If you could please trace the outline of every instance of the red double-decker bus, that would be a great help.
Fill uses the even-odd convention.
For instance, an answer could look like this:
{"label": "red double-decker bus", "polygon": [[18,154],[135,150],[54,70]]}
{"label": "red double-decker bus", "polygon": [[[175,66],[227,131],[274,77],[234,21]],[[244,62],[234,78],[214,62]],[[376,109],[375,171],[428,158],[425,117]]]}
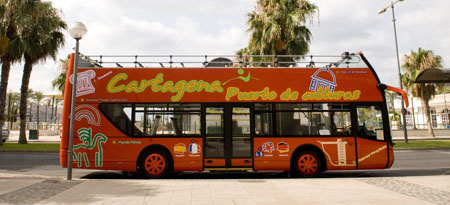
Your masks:
{"label": "red double-decker bus", "polygon": [[[327,170],[383,169],[391,167],[394,160],[393,148],[385,96],[385,90],[393,90],[406,96],[401,90],[382,84],[376,73],[362,53],[345,53],[340,56],[235,56],[231,57],[201,56],[92,56],[78,68],[76,99],[74,118],[73,167],[87,169],[118,170],[130,172],[140,172],[150,178],[164,177],[173,172],[196,171],[285,171],[297,176],[314,177]],[[63,167],[67,167],[69,131],[70,101],[72,87],[73,59],[72,54],[66,80],[60,160]]]}

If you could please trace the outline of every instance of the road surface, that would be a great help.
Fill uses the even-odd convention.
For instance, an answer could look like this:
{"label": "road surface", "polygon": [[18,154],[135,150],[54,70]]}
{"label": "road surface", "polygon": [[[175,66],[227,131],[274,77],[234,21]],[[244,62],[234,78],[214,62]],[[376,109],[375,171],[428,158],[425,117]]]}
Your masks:
{"label": "road surface", "polygon": [[[395,151],[395,161],[392,168],[384,170],[369,170],[347,171],[331,171],[323,173],[321,177],[327,178],[330,177],[371,177],[410,176],[421,176],[446,175],[450,175],[450,149],[441,149],[439,150],[401,150]],[[59,157],[58,153],[24,152],[0,152],[0,171],[17,172],[41,174],[48,176],[65,176],[67,170],[61,168],[59,164]],[[214,173],[210,174],[198,173],[191,173],[187,174],[178,174],[173,178],[236,178],[254,178],[267,177],[272,178],[285,177],[285,175],[278,173],[263,173],[257,174],[253,173],[243,174],[226,174]],[[122,172],[109,171],[87,170],[74,169],[74,173],[78,173],[77,176],[85,178],[122,178]],[[138,176],[130,175],[125,178],[139,177]]]}

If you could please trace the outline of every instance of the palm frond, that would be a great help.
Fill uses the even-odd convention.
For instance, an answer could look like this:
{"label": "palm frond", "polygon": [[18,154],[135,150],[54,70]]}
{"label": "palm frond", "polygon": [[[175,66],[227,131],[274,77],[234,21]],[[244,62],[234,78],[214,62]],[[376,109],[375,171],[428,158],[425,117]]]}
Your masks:
{"label": "palm frond", "polygon": [[247,15],[248,19],[247,23],[248,27],[247,32],[250,32],[250,40],[247,47],[250,53],[261,54],[284,55],[302,55],[307,53],[309,49],[309,45],[312,35],[306,26],[306,22],[313,22],[313,16],[318,13],[318,9],[316,5],[311,3],[307,0],[258,0],[256,4],[255,10]]}

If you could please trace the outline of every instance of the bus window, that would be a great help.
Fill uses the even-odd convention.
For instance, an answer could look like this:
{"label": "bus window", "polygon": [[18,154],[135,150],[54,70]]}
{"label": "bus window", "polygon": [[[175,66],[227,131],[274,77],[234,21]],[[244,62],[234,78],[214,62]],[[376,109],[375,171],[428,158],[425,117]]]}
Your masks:
{"label": "bus window", "polygon": [[206,134],[209,135],[223,135],[223,108],[217,107],[219,108],[212,107],[208,107],[206,110]]}
{"label": "bus window", "polygon": [[[200,135],[200,104],[156,104],[154,105],[145,105],[145,115],[147,116],[147,120],[145,120],[146,126],[146,134],[155,135],[174,135],[178,136],[185,135]],[[149,134],[148,129],[152,130]]]}
{"label": "bus window", "polygon": [[242,157],[251,158],[252,155],[251,150],[251,145],[250,118],[250,108],[246,107],[232,107],[232,146],[233,150],[232,152],[232,156],[237,158]]}
{"label": "bus window", "polygon": [[144,132],[144,125],[145,127],[144,118],[144,113],[142,112],[136,112],[135,115],[134,120],[134,124],[133,122],[135,129],[134,128],[135,133],[133,134],[138,135],[139,135]]}
{"label": "bus window", "polygon": [[225,156],[224,145],[224,109],[221,107],[207,107],[205,115],[206,123],[206,146],[205,157],[210,158],[222,158]]}
{"label": "bus window", "polygon": [[266,112],[264,113],[255,113],[255,134],[258,135],[272,135],[272,113]]}
{"label": "bus window", "polygon": [[276,115],[277,135],[282,135],[306,136],[317,135],[324,136],[334,135],[347,136],[351,135],[351,121],[350,112],[348,104],[317,103],[315,104],[278,104],[277,107]]}
{"label": "bus window", "polygon": [[350,112],[330,112],[330,130],[332,130],[332,135],[351,135],[351,119]]}
{"label": "bus window", "polygon": [[232,134],[237,136],[240,135],[246,135],[244,136],[250,135],[250,109],[245,107],[234,107],[232,111],[233,115],[232,116]]}
{"label": "bus window", "polygon": [[365,138],[376,140],[384,140],[383,127],[382,115],[381,108],[380,106],[357,106],[358,131],[358,135]]}
{"label": "bus window", "polygon": [[[184,135],[200,135],[200,114],[201,110],[199,104],[134,104],[134,111],[132,111],[132,104],[101,104],[100,108],[103,112],[109,118],[112,123],[122,131],[132,136],[150,136],[173,135],[179,136]],[[132,133],[131,126],[135,132]],[[133,118],[135,122],[131,122]]]}
{"label": "bus window", "polygon": [[132,104],[100,104],[99,107],[100,109],[107,117],[111,122],[113,124],[121,131],[127,134],[131,134],[131,124],[132,108]]}
{"label": "bus window", "polygon": [[[135,116],[136,121],[141,112],[147,116],[142,120],[145,128],[145,132],[140,135],[148,135],[152,136],[159,135],[174,135],[173,127],[170,123],[170,118],[173,117],[173,113],[169,112],[166,104],[142,104],[140,105],[136,105],[136,111]],[[135,127],[137,127],[136,125],[135,123]]]}
{"label": "bus window", "polygon": [[273,125],[272,114],[272,108],[271,104],[266,104],[258,103],[256,104],[255,105],[255,134],[259,136],[264,135],[273,135],[273,128],[272,123]]}

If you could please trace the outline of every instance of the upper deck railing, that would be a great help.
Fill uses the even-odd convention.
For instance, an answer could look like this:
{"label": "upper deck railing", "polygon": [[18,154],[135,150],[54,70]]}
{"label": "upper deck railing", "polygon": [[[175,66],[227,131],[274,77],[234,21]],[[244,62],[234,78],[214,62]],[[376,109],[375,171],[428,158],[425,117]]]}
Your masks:
{"label": "upper deck railing", "polygon": [[360,53],[353,53],[345,52],[340,55],[86,55],[80,55],[83,60],[95,67],[144,68],[167,68],[204,67],[208,68],[217,67],[244,67],[248,68],[257,67],[259,68],[264,67],[324,67],[347,68],[361,68],[368,67],[361,58]]}

